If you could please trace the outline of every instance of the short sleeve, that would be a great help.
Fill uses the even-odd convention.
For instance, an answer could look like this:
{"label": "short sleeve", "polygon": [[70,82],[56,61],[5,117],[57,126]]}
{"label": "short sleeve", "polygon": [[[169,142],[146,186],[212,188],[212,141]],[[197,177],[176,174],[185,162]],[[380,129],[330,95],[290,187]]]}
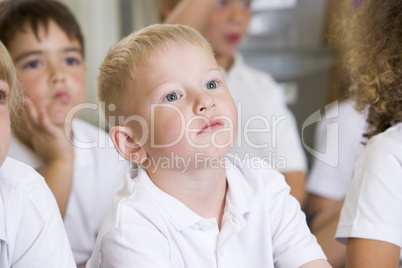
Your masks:
{"label": "short sleeve", "polygon": [[336,237],[340,242],[345,243],[349,237],[361,238],[379,240],[397,245],[402,248],[402,197],[401,193],[402,185],[402,147],[401,143],[387,137],[373,137],[364,152],[356,164],[352,181],[346,197],[336,235]]}
{"label": "short sleeve", "polygon": [[17,200],[19,206],[23,206],[21,213],[15,221],[19,223],[16,236],[13,257],[14,262],[12,266],[16,268],[33,267],[76,267],[72,253],[56,201],[42,178],[35,178],[34,182],[41,182],[26,188],[29,190],[20,192]]}
{"label": "short sleeve", "polygon": [[289,188],[284,182],[277,186],[278,190],[268,201],[270,204],[270,213],[272,221],[271,227],[272,233],[273,252],[275,267],[298,267],[306,263],[319,259],[326,259],[326,258],[315,238],[311,233],[307,225],[304,213],[301,211],[300,206],[296,199],[289,195]]}
{"label": "short sleeve", "polygon": [[334,200],[340,200],[345,197],[353,172],[353,166],[364,149],[363,141],[364,141],[363,135],[366,128],[365,115],[356,111],[353,107],[353,102],[349,101],[344,101],[337,106],[326,112],[326,116],[331,114],[336,116],[334,117],[324,118],[318,122],[315,132],[315,150],[321,154],[323,154],[323,158],[314,158],[312,167],[308,177],[307,188],[308,192],[322,197]]}

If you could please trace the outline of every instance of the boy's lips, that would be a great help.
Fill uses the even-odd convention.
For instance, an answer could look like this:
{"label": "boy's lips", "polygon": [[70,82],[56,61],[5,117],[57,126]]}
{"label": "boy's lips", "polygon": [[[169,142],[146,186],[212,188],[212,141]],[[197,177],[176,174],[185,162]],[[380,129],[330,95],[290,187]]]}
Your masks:
{"label": "boy's lips", "polygon": [[238,34],[230,34],[226,35],[226,40],[230,43],[236,43],[240,41],[240,35]]}
{"label": "boy's lips", "polygon": [[215,119],[211,119],[201,127],[200,131],[197,132],[197,135],[208,132],[212,132],[214,130],[223,126],[224,125],[222,121],[220,120]]}
{"label": "boy's lips", "polygon": [[70,99],[71,98],[69,94],[65,91],[60,91],[56,93],[54,97],[59,100],[63,103],[67,103]]}

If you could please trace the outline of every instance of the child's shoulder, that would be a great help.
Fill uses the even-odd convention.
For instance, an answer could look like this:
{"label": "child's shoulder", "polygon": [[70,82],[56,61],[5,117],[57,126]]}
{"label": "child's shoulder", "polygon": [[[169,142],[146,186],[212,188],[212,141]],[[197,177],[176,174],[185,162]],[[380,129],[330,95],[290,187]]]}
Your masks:
{"label": "child's shoulder", "polygon": [[267,83],[277,84],[272,75],[262,69],[259,69],[249,65],[241,53],[237,52],[234,55],[234,64],[231,70],[231,72],[236,73],[236,76],[251,80],[264,81]]}
{"label": "child's shoulder", "polygon": [[44,181],[43,177],[38,173],[30,166],[13,158],[7,157],[0,169],[0,177],[1,175],[0,181],[2,184],[13,185],[20,185],[20,187],[25,184],[31,183],[33,182],[42,184]]}
{"label": "child's shoulder", "polygon": [[283,187],[287,187],[287,185],[282,174],[272,168],[270,164],[266,161],[258,157],[247,157],[241,158],[236,155],[227,154],[227,158],[228,162],[227,165],[227,176],[230,183],[234,183],[241,186],[245,191],[252,195],[258,192],[266,193],[267,191],[274,192],[282,188]]}
{"label": "child's shoulder", "polygon": [[11,200],[16,200],[18,206],[23,206],[20,200],[24,200],[28,202],[29,197],[36,202],[52,199],[53,197],[43,177],[31,167],[21,162],[10,157],[7,157],[0,169],[0,187],[1,195],[10,202],[14,202]]}
{"label": "child's shoulder", "polygon": [[107,133],[102,129],[90,123],[80,119],[77,118],[73,120],[72,125],[73,132],[76,139],[79,139],[83,141],[90,140],[96,138],[98,139],[101,136],[107,136]]}
{"label": "child's shoulder", "polygon": [[389,128],[385,131],[377,135],[372,137],[369,141],[366,147],[376,150],[381,151],[387,152],[388,150],[393,151],[401,151],[402,154],[402,150],[397,150],[402,148],[402,123],[399,123]]}

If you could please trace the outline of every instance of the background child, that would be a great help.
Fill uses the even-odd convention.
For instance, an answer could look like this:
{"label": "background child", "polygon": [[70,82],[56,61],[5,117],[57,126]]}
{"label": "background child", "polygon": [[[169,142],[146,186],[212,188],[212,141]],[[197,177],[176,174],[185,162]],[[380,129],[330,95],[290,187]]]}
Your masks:
{"label": "background child", "polygon": [[[331,114],[337,116],[329,118],[324,118],[317,123],[315,134],[315,142],[316,150],[320,152],[325,152],[326,157],[338,160],[336,165],[315,158],[309,173],[306,187],[308,194],[308,200],[305,208],[310,228],[328,258],[328,262],[335,268],[345,266],[346,252],[346,246],[335,239],[335,235],[339,220],[341,210],[348,187],[352,178],[354,165],[364,150],[365,144],[367,141],[363,134],[367,132],[367,110],[358,111],[354,108],[355,102],[347,97],[347,90],[349,86],[347,75],[342,75],[342,87],[341,101],[326,111],[326,117]],[[337,17],[337,23],[339,24],[359,9],[359,6],[365,1],[361,0],[346,0],[339,2],[339,13]],[[329,37],[340,52],[344,51],[344,47],[348,45],[342,37],[342,28],[340,24]],[[329,141],[327,137],[334,137],[336,142]],[[341,60],[346,60],[341,52]],[[340,20],[339,15],[345,18]]]}
{"label": "background child", "polygon": [[386,0],[382,1],[366,0],[358,11],[346,25],[346,36],[345,41],[349,46],[347,65],[350,69],[351,85],[350,95],[355,100],[357,110],[363,110],[367,108],[368,131],[366,137],[370,138],[363,153],[355,165],[353,177],[343,206],[336,236],[338,240],[347,244],[346,267],[402,267],[402,256],[401,252],[402,242],[402,195],[400,191],[402,187],[402,67],[402,1]]}
{"label": "background child", "polygon": [[236,153],[241,158],[252,157],[260,157],[269,161],[273,168],[283,173],[287,182],[291,187],[291,192],[302,204],[305,196],[305,173],[307,169],[305,156],[301,144],[294,117],[286,105],[282,90],[269,74],[255,69],[245,64],[241,54],[236,50],[247,31],[251,16],[251,0],[158,0],[159,6],[166,23],[176,23],[188,25],[200,31],[212,45],[216,60],[223,69],[226,80],[232,96],[238,109],[240,126],[237,144],[232,148],[232,153]]}
{"label": "background child", "polygon": [[[366,117],[365,113],[354,110],[354,102],[350,100],[345,100],[325,112],[328,114],[337,113],[336,117],[321,120],[317,125],[315,135],[316,150],[320,152],[325,152],[326,155],[338,159],[337,165],[335,166],[315,158],[315,160],[309,174],[307,184],[307,190],[309,194],[306,208],[306,212],[311,232],[315,235],[319,243],[327,257],[330,264],[334,267],[344,267],[345,263],[346,250],[346,246],[335,240],[335,234],[338,223],[341,210],[346,193],[352,177],[354,165],[364,149],[364,144],[367,140],[363,135],[367,129]],[[337,142],[333,143],[327,140],[328,136],[336,137]],[[336,124],[338,128],[333,128],[327,127]]]}
{"label": "background child", "polygon": [[41,176],[28,166],[7,156],[10,133],[10,117],[14,124],[22,101],[20,89],[17,85],[16,75],[13,63],[5,47],[0,41],[0,267],[75,267],[74,261],[63,224],[54,197]]}
{"label": "background child", "polygon": [[100,225],[111,203],[112,197],[123,184],[121,177],[128,168],[127,162],[118,160],[118,155],[108,142],[106,133],[85,122],[75,118],[78,113],[70,112],[75,107],[85,101],[85,75],[86,69],[83,56],[84,42],[79,26],[70,11],[59,2],[47,0],[15,0],[0,2],[0,38],[8,49],[16,67],[18,77],[22,85],[28,107],[21,119],[21,127],[15,128],[11,138],[9,155],[31,166],[41,173],[55,196],[65,225],[76,263],[80,266],[87,261],[91,254]]}
{"label": "background child", "polygon": [[220,68],[215,60],[209,43],[196,31],[188,26],[176,25],[154,25],[132,34],[118,43],[108,54],[100,68],[101,72],[98,81],[100,99],[117,107],[114,111],[105,111],[111,127],[111,136],[116,148],[123,157],[141,166],[125,178],[125,186],[116,197],[111,210],[101,228],[93,255],[86,266],[90,267],[206,267],[301,267],[329,267],[314,237],[309,231],[298,202],[289,195],[289,188],[280,174],[273,170],[262,160],[254,161],[255,167],[241,167],[233,156],[225,157],[236,139],[237,113]]}

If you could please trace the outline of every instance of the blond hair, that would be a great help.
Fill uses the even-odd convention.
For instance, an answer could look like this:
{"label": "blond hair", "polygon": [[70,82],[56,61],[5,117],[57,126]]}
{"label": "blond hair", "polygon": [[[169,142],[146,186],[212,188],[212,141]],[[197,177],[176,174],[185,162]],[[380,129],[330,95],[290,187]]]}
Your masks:
{"label": "blond hair", "polygon": [[[98,77],[98,96],[100,101],[105,103],[105,111],[106,120],[111,127],[116,124],[118,124],[117,120],[109,120],[113,117],[130,115],[130,108],[134,105],[129,101],[136,101],[128,98],[130,91],[135,90],[135,82],[142,77],[137,77],[137,71],[141,65],[145,63],[149,58],[150,54],[159,48],[165,47],[169,40],[182,45],[190,43],[207,49],[213,55],[212,49],[209,43],[200,33],[188,26],[179,25],[155,24],[133,33],[123,39],[118,43],[109,51],[100,67],[100,73]],[[114,105],[112,109],[110,105]]]}
{"label": "blond hair", "polygon": [[9,103],[10,118],[11,122],[14,126],[17,122],[18,114],[22,106],[22,92],[16,76],[16,71],[12,59],[4,45],[0,41],[0,79],[8,83],[9,88],[8,105]]}

